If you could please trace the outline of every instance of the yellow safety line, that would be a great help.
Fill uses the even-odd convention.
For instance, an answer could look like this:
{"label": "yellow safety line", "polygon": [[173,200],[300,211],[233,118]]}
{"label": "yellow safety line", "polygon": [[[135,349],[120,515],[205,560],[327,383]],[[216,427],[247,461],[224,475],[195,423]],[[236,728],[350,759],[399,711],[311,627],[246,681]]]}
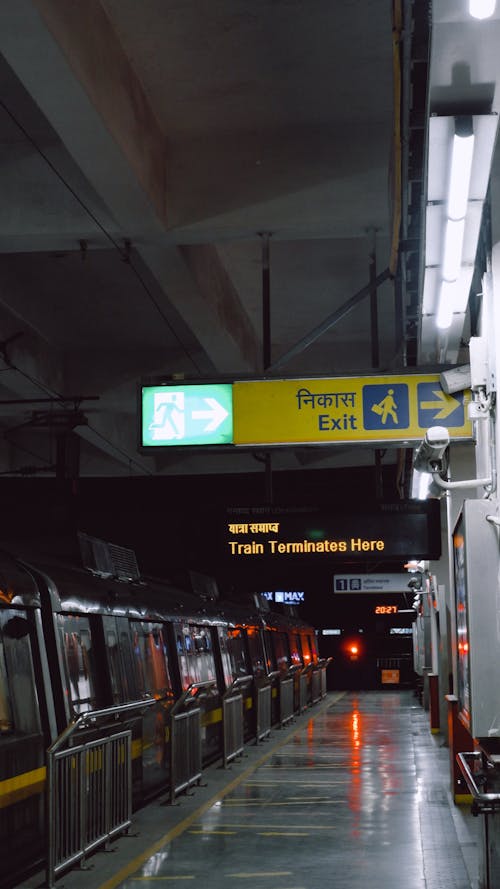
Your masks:
{"label": "yellow safety line", "polygon": [[[219,824],[219,827],[233,827],[239,830],[290,830],[290,824],[235,824],[232,821],[231,824]],[[334,824],[308,824],[307,827],[308,831],[315,830],[337,830]]]}
{"label": "yellow safety line", "polygon": [[311,835],[307,832],[298,832],[287,831],[289,832],[281,831],[268,831],[266,832],[258,832],[258,836],[279,836],[284,837],[291,836],[295,837],[300,836],[307,836]]}
{"label": "yellow safety line", "polygon": [[[99,889],[113,889],[140,867],[143,862],[150,858],[164,846],[179,836],[206,811],[213,806],[215,802],[226,796],[266,761],[272,757],[276,750],[288,743],[291,738],[303,731],[303,727],[291,733],[280,742],[251,765],[239,776],[235,778],[224,788],[215,794],[194,812],[170,830],[159,840],[126,865],[112,877],[100,886]],[[314,720],[324,713],[331,705],[335,703],[347,693],[345,692],[337,692],[314,714],[308,715],[308,719]]]}
{"label": "yellow safety line", "polygon": [[278,871],[276,872],[248,872],[234,873],[224,874],[225,877],[232,878],[237,878],[250,879],[254,878],[286,876],[291,876],[293,872],[285,871]]}
{"label": "yellow safety line", "polygon": [[[229,825],[219,824],[219,827],[225,827],[225,826],[237,828],[239,830],[246,830],[267,829],[271,830],[280,829],[286,830],[289,829],[289,825],[263,824],[236,824],[232,823]],[[307,831],[327,830],[332,831],[338,829],[333,825],[309,825],[307,827]]]}

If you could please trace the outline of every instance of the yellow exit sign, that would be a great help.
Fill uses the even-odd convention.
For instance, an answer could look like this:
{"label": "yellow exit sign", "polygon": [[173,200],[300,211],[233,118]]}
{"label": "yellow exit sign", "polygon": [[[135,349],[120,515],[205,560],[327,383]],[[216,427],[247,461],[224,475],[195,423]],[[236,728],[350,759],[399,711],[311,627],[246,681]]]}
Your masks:
{"label": "yellow exit sign", "polygon": [[377,376],[247,381],[233,382],[233,441],[234,445],[353,443],[404,442],[421,439],[431,425],[447,426],[451,440],[472,438],[472,426],[467,414],[467,405],[471,399],[470,391],[448,395],[441,388],[438,374],[420,375]]}

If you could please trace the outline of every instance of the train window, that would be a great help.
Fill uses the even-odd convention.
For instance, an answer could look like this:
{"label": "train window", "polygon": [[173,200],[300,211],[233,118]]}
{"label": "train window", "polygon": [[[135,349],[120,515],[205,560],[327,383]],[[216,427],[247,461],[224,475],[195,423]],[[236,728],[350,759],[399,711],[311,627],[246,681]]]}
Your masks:
{"label": "train window", "polygon": [[13,724],[10,703],[10,696],[3,641],[0,637],[0,734],[13,730]]}
{"label": "train window", "polygon": [[264,647],[265,655],[265,660],[267,669],[267,673],[275,672],[277,668],[275,655],[273,646],[271,642],[271,635],[269,630],[264,630],[262,638]]}
{"label": "train window", "polygon": [[132,621],[130,626],[133,633],[136,679],[140,694],[148,694],[158,696],[170,695],[172,691],[172,686],[168,668],[168,654],[165,630],[162,624],[147,622]]}
{"label": "train window", "polygon": [[179,666],[183,691],[191,685],[215,679],[216,677],[214,656],[212,648],[209,628],[192,626],[183,626],[182,631],[184,638],[185,654],[179,655]]}
{"label": "train window", "polygon": [[318,653],[316,639],[315,635],[308,635],[307,637],[303,637],[308,640],[312,658],[313,663],[317,663],[319,658]]}
{"label": "train window", "polygon": [[29,631],[29,625],[22,613],[10,610],[0,613],[0,735],[14,732],[31,733],[40,732],[39,707],[35,688],[33,663]]}
{"label": "train window", "polygon": [[290,660],[288,648],[288,640],[286,634],[282,632],[277,632],[272,634],[273,645],[277,667],[280,672],[287,672]]}
{"label": "train window", "polygon": [[246,632],[252,672],[255,679],[261,679],[265,674],[265,657],[262,639],[260,631],[252,627],[249,627]]}
{"label": "train window", "polygon": [[119,636],[115,618],[110,616],[104,616],[103,621],[104,637],[111,684],[112,698],[113,704],[118,704],[131,699],[131,695],[127,678],[127,674],[124,668],[123,658],[127,656],[130,644],[128,635],[122,632]]}
{"label": "train window", "polygon": [[306,666],[312,662],[312,656],[309,637],[304,635],[302,638],[302,647],[304,662]]}
{"label": "train window", "polygon": [[251,673],[250,666],[247,661],[243,631],[240,629],[233,629],[225,627],[218,627],[218,631],[225,683],[227,688],[234,679]]}
{"label": "train window", "polygon": [[62,614],[58,616],[59,627],[62,639],[66,662],[69,697],[73,706],[74,711],[78,714],[92,710],[97,708],[97,701],[96,690],[97,684],[96,670],[93,653],[91,629],[88,617],[77,615]]}
{"label": "train window", "polygon": [[294,665],[302,665],[302,652],[300,636],[297,634],[291,634],[290,641],[290,653],[291,663]]}

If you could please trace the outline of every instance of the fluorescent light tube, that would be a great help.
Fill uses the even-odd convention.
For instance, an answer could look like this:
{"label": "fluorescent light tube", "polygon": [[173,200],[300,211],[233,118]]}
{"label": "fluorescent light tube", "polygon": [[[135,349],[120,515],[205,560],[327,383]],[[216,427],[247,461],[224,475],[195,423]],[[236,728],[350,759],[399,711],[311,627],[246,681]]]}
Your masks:
{"label": "fluorescent light tube", "polygon": [[478,19],[484,19],[490,17],[495,11],[496,0],[469,0],[469,11],[471,16]]}
{"label": "fluorescent light tube", "polygon": [[438,307],[436,321],[436,326],[442,330],[446,330],[451,326],[453,314],[454,302],[454,297],[457,287],[457,282],[442,281],[438,301]]}
{"label": "fluorescent light tube", "polygon": [[450,178],[448,196],[447,214],[449,218],[455,220],[462,219],[466,214],[470,182],[472,162],[474,147],[474,133],[466,135],[454,134],[452,149]]}
{"label": "fluorescent light tube", "polygon": [[458,278],[461,264],[463,239],[464,235],[465,219],[452,220],[447,218],[445,228],[443,258],[442,269],[443,278],[447,281],[454,281]]}

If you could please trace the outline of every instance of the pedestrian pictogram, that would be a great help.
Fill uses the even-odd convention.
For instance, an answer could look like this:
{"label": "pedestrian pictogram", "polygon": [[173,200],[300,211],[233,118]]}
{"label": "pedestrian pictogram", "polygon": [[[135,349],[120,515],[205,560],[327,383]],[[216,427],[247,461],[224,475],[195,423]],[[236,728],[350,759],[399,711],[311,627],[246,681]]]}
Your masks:
{"label": "pedestrian pictogram", "polygon": [[392,429],[406,429],[409,424],[409,397],[407,384],[389,384],[363,385],[363,424],[365,429],[373,430]]}

